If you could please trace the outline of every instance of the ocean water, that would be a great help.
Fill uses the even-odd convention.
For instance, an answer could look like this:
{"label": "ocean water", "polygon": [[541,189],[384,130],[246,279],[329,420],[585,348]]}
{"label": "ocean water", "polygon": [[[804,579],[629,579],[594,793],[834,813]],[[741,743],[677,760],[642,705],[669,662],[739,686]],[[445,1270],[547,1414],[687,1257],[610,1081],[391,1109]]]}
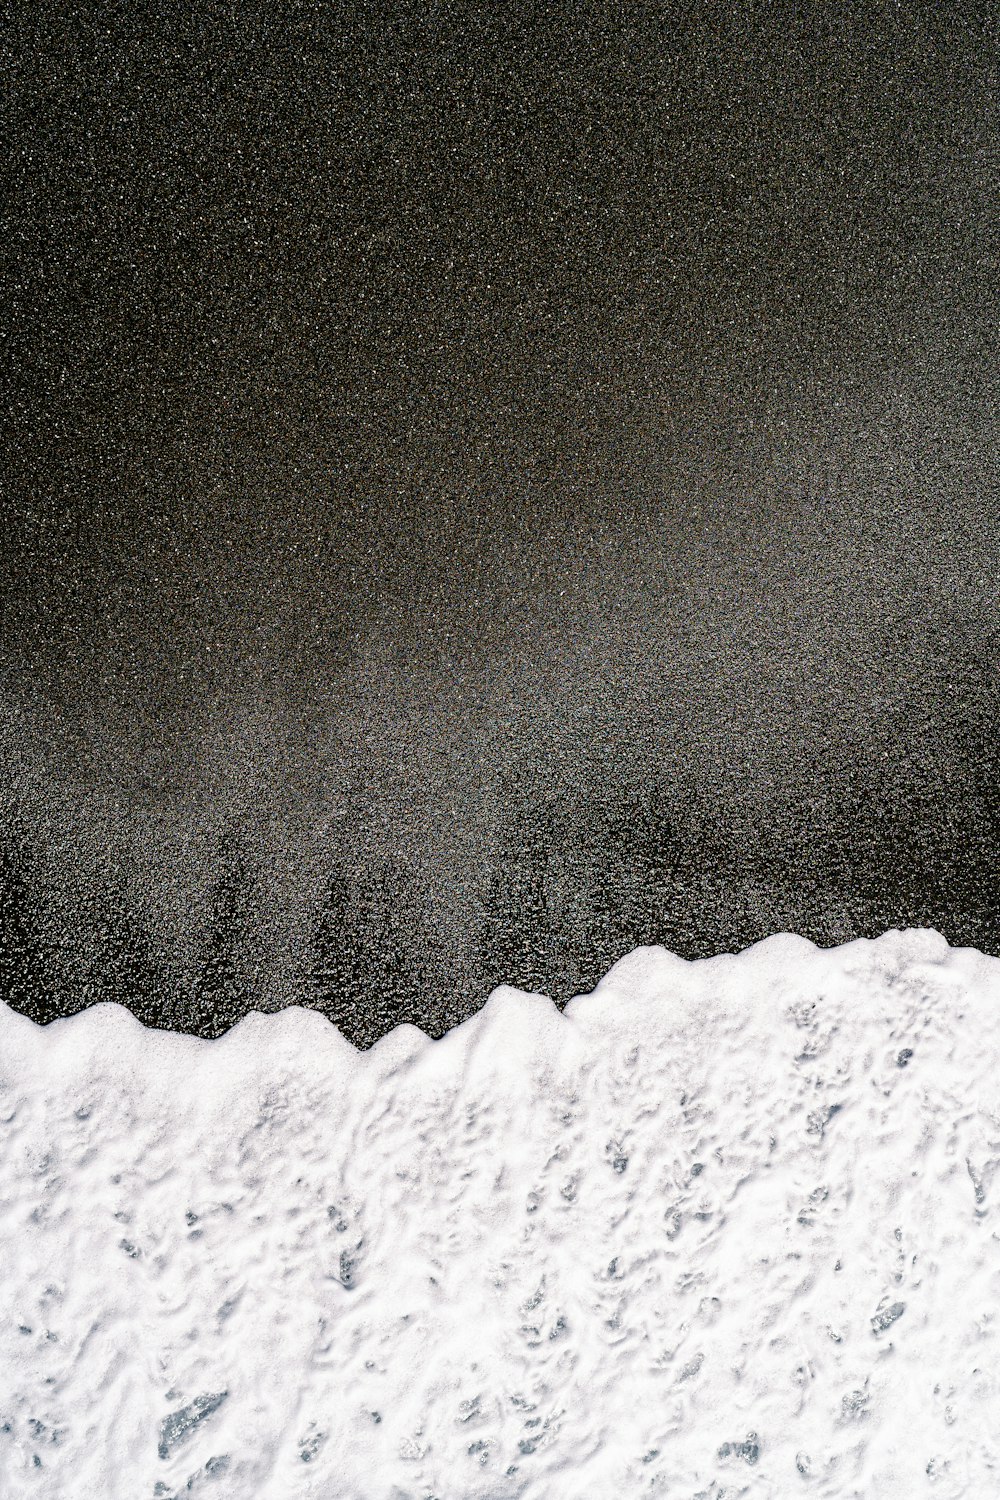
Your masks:
{"label": "ocean water", "polygon": [[147,1030],[118,1006],[101,1006],[43,1028],[0,1006],[0,1494],[111,1500],[490,1500],[662,1495],[682,1500],[765,1497],[987,1496],[1000,1486],[997,1337],[1000,1271],[995,1175],[1000,1156],[1000,962],[917,929],[821,951],[796,936],[776,936],[738,956],[686,963],[659,948],[638,949],[562,1013],[547,998],[504,989],[438,1042],[405,1025],[360,1054],[321,1015],[296,1009],[248,1017],[217,1042]]}

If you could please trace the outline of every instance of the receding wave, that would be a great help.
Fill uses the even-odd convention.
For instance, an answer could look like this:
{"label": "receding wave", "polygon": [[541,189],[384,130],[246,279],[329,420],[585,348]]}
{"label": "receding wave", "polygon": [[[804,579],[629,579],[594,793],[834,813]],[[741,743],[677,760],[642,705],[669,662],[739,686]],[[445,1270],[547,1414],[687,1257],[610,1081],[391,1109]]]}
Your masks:
{"label": "receding wave", "polygon": [[0,1260],[6,1317],[0,1327],[0,1489],[5,1495],[227,1500],[452,1500],[660,1495],[701,1500],[751,1496],[993,1493],[1000,1452],[996,1431],[1000,1124],[1000,962],[920,929],[824,951],[785,934],[736,956],[687,963],[657,948],[638,949],[562,1013],[547,999],[501,988],[474,1017],[435,1042],[404,1025],[361,1054],[319,1015],[299,1009],[248,1017],[215,1042],[145,1029],[119,1006],[101,1006],[44,1028],[0,1007]]}

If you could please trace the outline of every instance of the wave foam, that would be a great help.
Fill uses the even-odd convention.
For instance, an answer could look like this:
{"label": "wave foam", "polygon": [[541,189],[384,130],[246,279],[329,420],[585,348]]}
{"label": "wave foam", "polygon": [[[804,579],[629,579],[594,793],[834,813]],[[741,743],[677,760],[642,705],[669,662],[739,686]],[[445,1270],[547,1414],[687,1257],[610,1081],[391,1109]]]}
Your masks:
{"label": "wave foam", "polygon": [[216,1042],[145,1030],[124,1009],[103,1005],[43,1029],[0,1006],[0,1261],[7,1316],[0,1328],[0,1488],[5,1495],[361,1500],[577,1500],[582,1495],[831,1496],[993,1493],[998,1469],[996,1342],[999,1254],[994,1178],[1000,1157],[1000,963],[922,929],[824,951],[795,936],[774,937],[742,954],[688,964],[655,947],[637,950],[562,1013],[544,997],[501,988],[474,1017],[435,1043],[407,1025],[360,1054],[321,1016],[300,1010],[247,1018]]}

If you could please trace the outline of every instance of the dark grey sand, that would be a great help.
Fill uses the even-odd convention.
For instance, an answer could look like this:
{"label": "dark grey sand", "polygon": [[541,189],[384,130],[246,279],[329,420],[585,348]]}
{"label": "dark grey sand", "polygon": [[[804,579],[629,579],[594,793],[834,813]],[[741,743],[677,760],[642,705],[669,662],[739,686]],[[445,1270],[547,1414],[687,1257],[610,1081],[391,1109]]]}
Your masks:
{"label": "dark grey sand", "polygon": [[475,7],[242,8],[232,16],[95,19],[41,5],[18,19],[8,40],[6,225],[0,279],[6,412],[0,650],[0,989],[38,1019],[116,998],[150,1022],[216,1034],[250,1006],[317,1005],[363,1044],[404,1018],[439,1033],[504,980],[567,998],[641,941],[701,956],[789,928],[826,944],[895,926],[934,925],[953,942],[1000,950],[997,866],[998,242],[997,27],[986,5],[835,8],[813,3],[791,9],[545,6],[494,17]]}

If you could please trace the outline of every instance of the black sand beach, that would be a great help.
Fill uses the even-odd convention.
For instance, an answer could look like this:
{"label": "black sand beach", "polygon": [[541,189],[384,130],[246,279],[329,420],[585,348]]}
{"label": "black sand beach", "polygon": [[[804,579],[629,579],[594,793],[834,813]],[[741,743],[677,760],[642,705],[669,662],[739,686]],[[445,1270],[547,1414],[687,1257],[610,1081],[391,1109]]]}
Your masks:
{"label": "black sand beach", "polygon": [[38,1020],[116,999],[149,1023],[217,1035],[249,1008],[314,1005],[362,1045],[407,1019],[436,1034],[476,1009],[501,980],[568,999],[643,941],[700,957],[790,929],[825,945],[895,927],[935,926],[952,942],[1000,953],[997,859],[998,463],[998,28],[987,5],[838,6],[726,7],[274,6],[111,16],[41,4],[8,25],[1,327],[7,427],[0,573],[0,995]]}

